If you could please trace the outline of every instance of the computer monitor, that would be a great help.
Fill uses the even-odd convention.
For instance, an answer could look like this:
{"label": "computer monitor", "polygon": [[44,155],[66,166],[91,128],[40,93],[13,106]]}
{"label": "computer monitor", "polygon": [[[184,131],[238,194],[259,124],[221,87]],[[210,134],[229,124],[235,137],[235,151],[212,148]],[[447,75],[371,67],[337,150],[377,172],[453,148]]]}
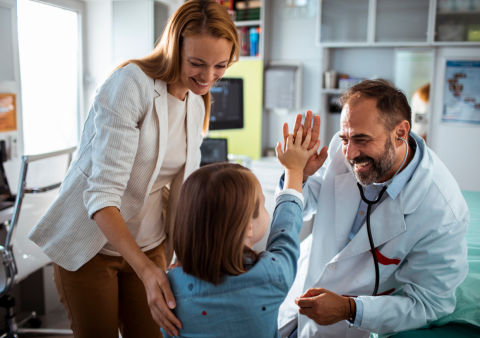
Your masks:
{"label": "computer monitor", "polygon": [[228,150],[227,139],[223,138],[205,138],[200,148],[201,152],[201,161],[200,166],[221,162],[228,162]]}
{"label": "computer monitor", "polygon": [[213,102],[211,107],[210,120],[210,130],[242,129],[244,125],[243,96],[243,79],[239,78],[223,78],[214,85],[210,90]]}
{"label": "computer monitor", "polygon": [[11,197],[11,193],[2,162],[0,162],[0,201],[4,201],[10,198]]}

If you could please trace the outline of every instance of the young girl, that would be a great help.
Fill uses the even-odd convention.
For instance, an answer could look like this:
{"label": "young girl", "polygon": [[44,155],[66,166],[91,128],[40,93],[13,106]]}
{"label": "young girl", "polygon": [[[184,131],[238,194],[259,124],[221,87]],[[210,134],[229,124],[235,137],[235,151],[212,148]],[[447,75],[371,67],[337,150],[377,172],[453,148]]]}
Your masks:
{"label": "young girl", "polygon": [[[285,152],[277,144],[277,157],[286,170],[285,189],[278,195],[266,251],[258,255],[250,248],[264,236],[268,226],[269,218],[260,184],[251,171],[237,164],[219,164],[203,167],[192,174],[185,182],[181,190],[175,221],[174,248],[181,266],[169,272],[168,276],[177,305],[174,311],[175,316],[183,323],[178,337],[280,337],[277,327],[278,310],[295,278],[299,247],[298,237],[303,221],[302,216],[303,202],[302,189],[303,169],[307,161],[319,149],[319,140],[311,150],[307,150],[311,137],[310,128],[302,146],[301,142],[303,131],[301,127],[294,142],[293,134],[288,136]],[[171,336],[162,330],[164,337]]]}

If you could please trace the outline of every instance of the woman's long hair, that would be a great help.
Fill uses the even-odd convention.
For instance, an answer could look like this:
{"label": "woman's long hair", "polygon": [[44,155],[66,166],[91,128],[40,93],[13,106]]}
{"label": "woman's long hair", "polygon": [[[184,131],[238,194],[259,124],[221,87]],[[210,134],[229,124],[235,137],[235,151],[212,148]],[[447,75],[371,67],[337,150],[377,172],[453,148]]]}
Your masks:
{"label": "woman's long hair", "polygon": [[257,218],[259,214],[261,188],[258,181],[250,170],[238,164],[226,163],[220,163],[205,166],[194,172],[189,176],[182,186],[175,218],[175,230],[173,236],[173,247],[184,272],[191,275],[216,285],[220,283],[224,275],[239,275],[247,271],[246,265],[254,262],[258,259],[258,255],[244,244],[246,235],[252,219]]}
{"label": "woman's long hair", "polygon": [[[181,5],[169,20],[159,42],[151,53],[144,58],[125,61],[116,68],[120,68],[132,63],[140,67],[145,74],[152,78],[161,80],[168,84],[175,83],[180,78],[181,56],[181,49],[184,38],[205,34],[217,38],[224,38],[233,43],[227,68],[239,59],[239,40],[236,27],[229,14],[226,8],[213,0],[191,0]],[[204,135],[207,135],[210,116],[211,96],[209,91],[203,97],[205,108],[205,117],[202,130]]]}

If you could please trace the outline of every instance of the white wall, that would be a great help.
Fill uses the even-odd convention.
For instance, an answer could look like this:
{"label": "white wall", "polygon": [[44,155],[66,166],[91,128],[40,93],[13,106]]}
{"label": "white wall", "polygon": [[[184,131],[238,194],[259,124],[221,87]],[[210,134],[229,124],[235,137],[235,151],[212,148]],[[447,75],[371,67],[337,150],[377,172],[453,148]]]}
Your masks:
{"label": "white wall", "polygon": [[114,67],[112,60],[112,1],[86,1],[85,27],[84,31],[86,35],[84,39],[85,49],[84,53],[85,57],[84,62],[84,112],[83,121],[84,121],[91,106],[96,88],[106,79]]}
{"label": "white wall", "polygon": [[480,179],[478,167],[480,169],[480,151],[478,148],[480,144],[480,125],[467,124],[463,125],[448,123],[442,123],[443,103],[443,95],[445,76],[445,59],[464,59],[469,57],[480,60],[480,48],[437,48],[433,96],[433,109],[430,121],[430,139],[427,140],[429,147],[432,148],[454,176],[462,190],[467,190],[480,191]]}
{"label": "white wall", "polygon": [[[84,88],[84,109],[85,113],[82,120],[85,120],[94,98],[95,91],[104,81],[117,65],[114,60],[114,37],[113,30],[114,26],[113,15],[113,0],[85,0],[86,10],[85,31],[85,37],[84,41],[85,45],[84,76],[85,81]],[[173,14],[183,2],[182,0],[163,0],[158,2],[167,5],[169,10],[169,17]],[[151,0],[138,0],[147,3]],[[152,40],[152,50],[153,48],[153,37]]]}
{"label": "white wall", "polygon": [[[266,18],[268,26],[268,35],[265,42],[265,64],[272,60],[277,61],[300,61],[303,65],[303,91],[301,112],[305,113],[308,110],[312,110],[314,114],[319,112],[320,108],[321,66],[321,59],[322,57],[321,48],[317,47],[315,42],[316,22],[316,13],[311,13],[311,16],[299,17],[286,17],[280,12],[279,7],[272,3],[272,9]],[[269,111],[264,119],[265,127],[263,130],[267,135],[264,139],[264,147],[275,147],[276,143],[282,140],[282,126],[284,122],[288,122],[292,129],[295,118],[296,112],[286,115],[278,115]],[[312,9],[316,10],[316,6]]]}
{"label": "white wall", "polygon": [[[23,155],[22,112],[20,78],[19,56],[18,43],[17,15],[16,4],[16,0],[3,0],[1,5],[6,7],[11,8],[13,12],[11,25],[12,33],[13,50],[0,49],[0,53],[13,53],[14,75],[13,81],[7,80],[0,80],[0,93],[12,93],[16,95],[17,125],[17,131],[4,132],[0,133],[0,140],[6,140],[7,146],[10,150],[11,159],[4,163],[4,166],[10,187],[13,193],[16,194],[21,163],[21,156]],[[0,30],[3,26],[4,22],[0,22]],[[9,31],[8,27],[4,27],[3,30]]]}

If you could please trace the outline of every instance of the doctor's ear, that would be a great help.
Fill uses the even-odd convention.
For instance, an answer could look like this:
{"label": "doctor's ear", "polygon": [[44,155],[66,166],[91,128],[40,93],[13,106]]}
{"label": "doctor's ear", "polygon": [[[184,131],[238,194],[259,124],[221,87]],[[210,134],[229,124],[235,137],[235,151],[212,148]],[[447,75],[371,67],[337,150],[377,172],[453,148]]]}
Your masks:
{"label": "doctor's ear", "polygon": [[401,138],[407,140],[410,129],[410,125],[408,121],[406,120],[402,120],[404,121],[399,122],[395,128],[395,134],[396,140],[401,142],[402,145],[403,143],[404,142],[399,139]]}

